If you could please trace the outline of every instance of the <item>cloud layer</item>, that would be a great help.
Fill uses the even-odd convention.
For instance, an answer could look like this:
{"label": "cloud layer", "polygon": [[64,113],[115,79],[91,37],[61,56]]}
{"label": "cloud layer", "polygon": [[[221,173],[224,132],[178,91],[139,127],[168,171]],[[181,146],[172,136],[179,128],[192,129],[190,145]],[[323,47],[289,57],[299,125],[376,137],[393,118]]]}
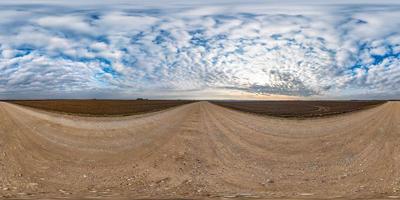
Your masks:
{"label": "cloud layer", "polygon": [[52,98],[74,97],[97,98],[127,98],[139,96],[163,98],[223,98],[230,91],[236,95],[249,94],[270,96],[277,95],[302,98],[400,98],[400,20],[400,6],[395,4],[337,4],[333,5],[313,4],[265,4],[258,2],[248,3],[192,4],[176,2],[165,7],[162,2],[143,5],[136,3],[105,3],[98,5],[91,4],[84,6],[77,4],[52,4],[44,2],[35,4],[13,4],[9,2],[0,6],[0,98]]}

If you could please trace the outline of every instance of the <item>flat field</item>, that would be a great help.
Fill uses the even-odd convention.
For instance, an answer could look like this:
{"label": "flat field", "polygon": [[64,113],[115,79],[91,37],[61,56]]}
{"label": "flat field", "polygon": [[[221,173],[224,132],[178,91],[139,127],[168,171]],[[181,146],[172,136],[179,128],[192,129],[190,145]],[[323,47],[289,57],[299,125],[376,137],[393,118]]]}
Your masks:
{"label": "flat field", "polygon": [[50,111],[54,111],[63,113],[83,115],[96,116],[122,116],[138,114],[157,111],[181,105],[193,102],[194,101],[178,100],[16,100],[7,102],[11,103]]}
{"label": "flat field", "polygon": [[370,108],[383,104],[386,101],[213,101],[212,103],[229,108],[247,112],[265,115],[280,117],[294,117],[298,118],[317,117],[339,114]]}

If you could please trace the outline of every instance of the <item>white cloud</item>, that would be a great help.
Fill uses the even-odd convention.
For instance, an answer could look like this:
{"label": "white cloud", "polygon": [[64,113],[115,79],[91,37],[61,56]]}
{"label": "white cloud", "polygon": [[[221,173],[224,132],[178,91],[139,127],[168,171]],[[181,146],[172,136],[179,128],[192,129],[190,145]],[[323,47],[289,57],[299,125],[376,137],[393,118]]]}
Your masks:
{"label": "white cloud", "polygon": [[133,16],[127,15],[127,13],[116,12],[112,12],[100,17],[101,18],[94,23],[99,27],[101,31],[105,31],[116,34],[122,33],[120,34],[128,33],[132,31],[136,32],[138,31],[145,30],[150,26],[157,21],[157,18],[149,16]]}
{"label": "white cloud", "polygon": [[53,29],[61,31],[73,31],[77,33],[90,34],[94,34],[95,32],[91,26],[87,23],[83,21],[81,17],[77,16],[71,16],[67,15],[69,16],[47,16],[37,19],[37,24],[45,28]]}
{"label": "white cloud", "polygon": [[0,15],[13,17],[0,20],[0,96],[12,93],[27,94],[26,91],[70,92],[94,94],[90,91],[111,91],[149,95],[156,91],[165,90],[174,91],[174,95],[191,91],[222,90],[271,95],[270,94],[306,97],[324,97],[341,96],[340,92],[356,91],[361,94],[366,91],[376,94],[400,92],[395,86],[399,83],[400,24],[393,20],[400,17],[400,8],[395,6],[343,5],[326,5],[315,2],[308,4],[267,4],[260,2],[246,4],[223,2],[216,4],[209,3],[187,4],[181,2],[167,6],[140,6],[130,3],[122,5],[107,3],[103,3],[84,10],[73,4],[47,4],[38,10],[25,5],[9,3],[8,7],[0,9]]}

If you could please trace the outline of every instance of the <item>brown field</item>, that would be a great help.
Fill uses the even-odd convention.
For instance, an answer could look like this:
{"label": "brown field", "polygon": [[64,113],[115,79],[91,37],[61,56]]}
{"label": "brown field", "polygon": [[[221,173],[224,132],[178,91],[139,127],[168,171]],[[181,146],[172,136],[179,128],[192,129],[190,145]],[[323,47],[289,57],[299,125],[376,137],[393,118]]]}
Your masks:
{"label": "brown field", "polygon": [[252,113],[281,117],[293,117],[300,118],[317,117],[326,116],[345,113],[374,107],[382,104],[387,101],[213,101],[212,103],[229,108]]}
{"label": "brown field", "polygon": [[27,199],[53,199],[57,198],[76,199],[161,199],[322,199],[387,199],[400,198],[400,102],[388,102],[352,113],[300,120],[273,117],[242,112],[202,101],[182,105],[160,111],[129,116],[95,117],[80,116],[46,111],[4,102],[0,102],[0,198]]}
{"label": "brown field", "polygon": [[[39,109],[64,113],[69,114],[75,114],[85,116],[124,116],[157,111],[193,102],[188,100],[13,100],[7,102]],[[339,114],[370,108],[385,103],[385,101],[212,101],[212,103],[229,108],[251,113],[281,117],[297,117],[301,118],[318,117]]]}
{"label": "brown field", "polygon": [[20,105],[51,111],[73,114],[95,116],[121,116],[145,113],[157,111],[181,105],[193,102],[194,101],[178,100],[16,100],[12,101],[8,101],[8,102]]}

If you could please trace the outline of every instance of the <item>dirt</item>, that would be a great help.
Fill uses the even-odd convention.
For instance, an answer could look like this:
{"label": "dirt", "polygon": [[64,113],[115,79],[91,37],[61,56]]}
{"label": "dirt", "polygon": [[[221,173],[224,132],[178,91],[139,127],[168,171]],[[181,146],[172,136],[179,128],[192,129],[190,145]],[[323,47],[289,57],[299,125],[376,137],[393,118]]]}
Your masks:
{"label": "dirt", "polygon": [[25,106],[68,114],[76,114],[84,116],[122,116],[138,114],[157,111],[170,108],[181,105],[194,102],[195,101],[183,100],[12,100],[7,102]]}
{"label": "dirt", "polygon": [[295,118],[301,118],[320,117],[333,115],[346,113],[364,109],[369,108],[380,105],[387,101],[383,101],[372,100],[370,101],[213,101],[212,103],[229,108],[238,110],[257,114],[274,116],[278,117]]}
{"label": "dirt", "polygon": [[196,102],[161,111],[140,115],[120,117],[85,117],[46,112],[7,103],[0,103],[0,198],[106,198],[110,199],[129,198],[230,198],[234,199],[253,198],[295,198],[299,199],[338,198],[400,198],[400,102],[389,102],[373,108],[343,115],[304,120],[277,118],[246,113],[225,108],[206,102]]}

